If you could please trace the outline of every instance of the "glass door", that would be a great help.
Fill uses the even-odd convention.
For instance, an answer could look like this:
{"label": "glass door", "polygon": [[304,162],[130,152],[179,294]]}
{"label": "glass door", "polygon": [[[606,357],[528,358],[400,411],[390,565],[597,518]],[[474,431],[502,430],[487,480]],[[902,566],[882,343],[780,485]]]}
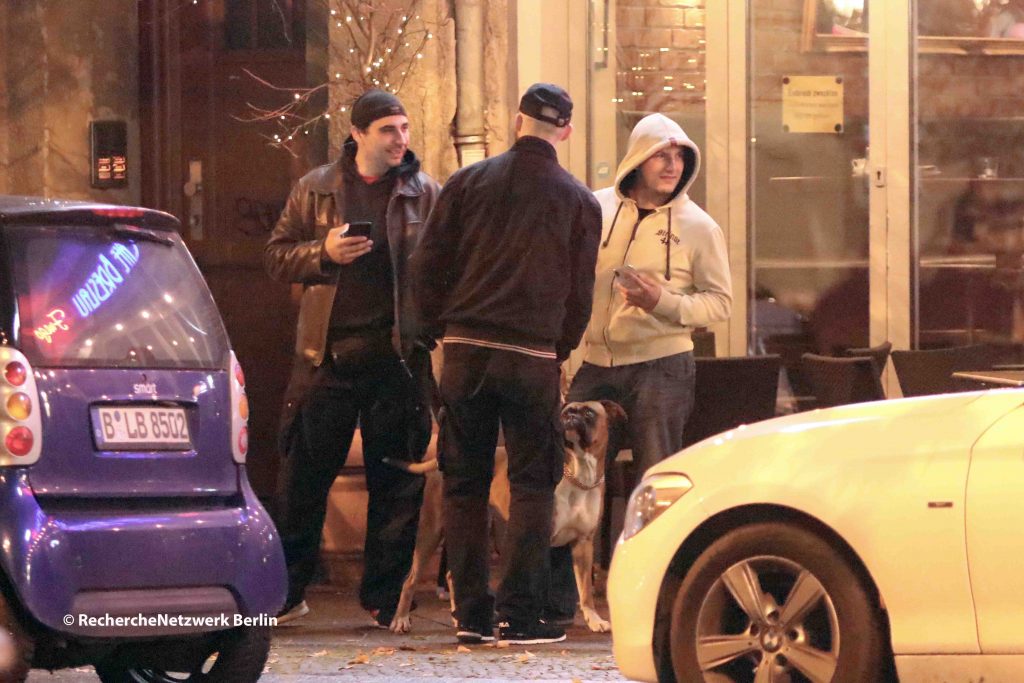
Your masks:
{"label": "glass door", "polygon": [[1024,340],[1024,120],[1024,4],[1018,0],[961,0],[957,2],[918,0],[916,8],[917,49],[912,77],[917,106],[915,137],[917,214],[915,230],[913,343],[918,349],[987,343],[1007,362],[1021,362],[1020,346]]}
{"label": "glass door", "polygon": [[862,3],[839,0],[752,0],[748,3],[749,115],[748,185],[750,284],[748,343],[750,353],[781,353],[785,370],[780,409],[799,410],[812,394],[800,371],[800,356],[806,352],[833,354],[870,344],[869,305],[870,174],[869,155],[869,15]]}

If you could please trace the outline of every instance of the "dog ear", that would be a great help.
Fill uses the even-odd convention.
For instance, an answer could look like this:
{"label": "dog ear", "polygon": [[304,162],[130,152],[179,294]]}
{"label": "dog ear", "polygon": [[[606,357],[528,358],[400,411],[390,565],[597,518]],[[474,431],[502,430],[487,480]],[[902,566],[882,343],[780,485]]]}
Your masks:
{"label": "dog ear", "polygon": [[610,426],[620,427],[628,421],[628,417],[624,409],[616,402],[608,400],[601,400],[600,402],[604,408]]}

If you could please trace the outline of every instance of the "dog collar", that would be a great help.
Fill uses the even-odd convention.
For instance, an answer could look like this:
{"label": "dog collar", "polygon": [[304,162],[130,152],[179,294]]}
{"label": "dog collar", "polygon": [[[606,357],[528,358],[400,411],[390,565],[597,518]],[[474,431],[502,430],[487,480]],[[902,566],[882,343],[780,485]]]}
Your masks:
{"label": "dog collar", "polygon": [[605,478],[604,474],[592,485],[586,485],[579,481],[571,472],[568,464],[565,464],[563,470],[563,476],[573,485],[582,490],[592,490],[603,484]]}

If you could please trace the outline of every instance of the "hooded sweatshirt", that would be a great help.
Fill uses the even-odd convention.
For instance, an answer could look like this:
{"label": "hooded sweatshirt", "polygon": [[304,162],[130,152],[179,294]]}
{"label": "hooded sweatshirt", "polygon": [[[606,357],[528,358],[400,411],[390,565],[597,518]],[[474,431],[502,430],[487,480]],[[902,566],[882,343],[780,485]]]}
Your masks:
{"label": "hooded sweatshirt", "polygon": [[[659,113],[644,117],[632,131],[627,154],[618,167],[614,186],[595,192],[603,215],[602,234],[597,263],[592,316],[586,332],[586,362],[605,367],[639,363],[693,350],[692,329],[727,319],[731,310],[731,278],[723,233],[717,223],[688,197],[687,190],[699,173],[700,151],[676,122]],[[637,203],[626,194],[637,176],[633,172],[650,157],[672,144],[683,148],[684,169],[679,183],[667,202],[641,218]],[[663,287],[658,302],[651,312],[627,303],[614,285],[615,269],[627,264],[658,282]]]}

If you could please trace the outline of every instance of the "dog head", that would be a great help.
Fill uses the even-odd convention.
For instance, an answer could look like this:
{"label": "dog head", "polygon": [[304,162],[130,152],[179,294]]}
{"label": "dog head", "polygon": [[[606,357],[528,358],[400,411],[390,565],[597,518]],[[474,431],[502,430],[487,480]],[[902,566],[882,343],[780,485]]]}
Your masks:
{"label": "dog head", "polygon": [[601,401],[573,402],[564,406],[561,413],[566,448],[594,452],[604,452],[607,448],[609,436],[626,423],[627,416],[620,405],[612,401],[603,400]]}

